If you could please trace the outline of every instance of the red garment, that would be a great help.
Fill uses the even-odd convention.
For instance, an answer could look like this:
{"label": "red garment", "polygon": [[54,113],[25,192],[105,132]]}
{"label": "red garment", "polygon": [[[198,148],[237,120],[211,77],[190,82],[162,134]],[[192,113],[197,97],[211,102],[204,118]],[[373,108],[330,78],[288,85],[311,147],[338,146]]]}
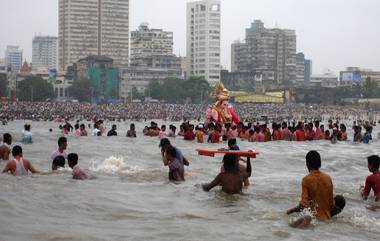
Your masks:
{"label": "red garment", "polygon": [[282,140],[282,132],[279,130],[275,130],[273,134],[273,140],[276,141]]}
{"label": "red garment", "polygon": [[365,183],[365,188],[363,192],[364,197],[365,196],[369,196],[371,189],[374,191],[374,195],[379,198],[380,196],[380,173],[379,171],[375,171],[372,175],[368,176]]}
{"label": "red garment", "polygon": [[219,132],[215,131],[211,133],[211,137],[210,139],[211,143],[219,143],[220,139],[220,135]]}
{"label": "red garment", "polygon": [[305,141],[305,132],[302,130],[296,130],[295,134],[296,138],[296,141]]}
{"label": "red garment", "polygon": [[315,134],[314,130],[308,130],[305,134],[305,139],[309,141],[315,140],[316,138],[316,132]]}
{"label": "red garment", "polygon": [[185,132],[184,136],[184,140],[193,140],[195,139],[195,135],[193,131],[191,130],[189,130]]}

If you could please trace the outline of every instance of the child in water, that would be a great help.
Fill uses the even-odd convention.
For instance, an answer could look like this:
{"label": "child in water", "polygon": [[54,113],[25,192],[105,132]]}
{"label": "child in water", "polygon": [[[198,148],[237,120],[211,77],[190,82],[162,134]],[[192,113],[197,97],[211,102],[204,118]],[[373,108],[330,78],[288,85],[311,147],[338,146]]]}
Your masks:
{"label": "child in water", "polygon": [[221,185],[224,192],[228,194],[236,194],[241,193],[244,179],[251,177],[251,166],[250,157],[247,157],[247,165],[246,170],[242,172],[239,169],[238,160],[239,156],[231,154],[226,154],[223,159],[224,172],[219,173],[213,181],[207,184],[202,185],[203,190],[208,191],[216,186]]}
{"label": "child in water", "polygon": [[367,200],[372,188],[374,193],[375,199],[376,202],[380,201],[380,174],[379,170],[380,162],[380,158],[378,155],[368,156],[368,170],[373,174],[367,177],[365,183],[365,187],[361,187],[361,195],[365,201],[366,200]]}
{"label": "child in water", "polygon": [[70,153],[67,158],[68,160],[68,164],[71,169],[72,167],[73,173],[72,171],[73,179],[81,180],[85,180],[89,178],[89,177],[86,172],[81,169],[78,164],[78,155],[75,153]]}
{"label": "child in water", "polygon": [[166,160],[168,161],[169,173],[169,180],[171,181],[175,181],[179,182],[180,181],[185,181],[184,176],[180,170],[180,163],[178,159],[176,159],[176,151],[174,147],[171,146],[166,149],[165,154]]}

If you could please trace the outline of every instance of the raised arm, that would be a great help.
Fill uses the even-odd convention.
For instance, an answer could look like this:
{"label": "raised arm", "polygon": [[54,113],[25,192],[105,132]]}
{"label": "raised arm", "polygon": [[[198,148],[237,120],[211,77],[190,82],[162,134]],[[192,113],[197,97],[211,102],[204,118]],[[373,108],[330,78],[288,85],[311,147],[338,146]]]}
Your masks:
{"label": "raised arm", "polygon": [[168,160],[166,158],[165,153],[163,149],[161,149],[162,160],[165,166],[169,165],[168,164]]}
{"label": "raised arm", "polygon": [[210,183],[206,184],[202,184],[202,187],[204,191],[209,191],[216,186],[218,186],[221,182],[221,175],[223,174],[218,174],[214,180]]}
{"label": "raised arm", "polygon": [[251,166],[250,157],[247,157],[247,162],[246,171],[241,174],[242,178],[249,178],[251,175],[252,170]]}

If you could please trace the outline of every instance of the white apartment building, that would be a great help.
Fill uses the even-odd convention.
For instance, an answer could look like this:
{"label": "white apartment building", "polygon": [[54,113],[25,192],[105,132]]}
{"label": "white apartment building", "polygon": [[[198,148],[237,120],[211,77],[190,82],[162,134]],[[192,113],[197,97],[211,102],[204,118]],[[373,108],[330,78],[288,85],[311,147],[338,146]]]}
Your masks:
{"label": "white apartment building", "polygon": [[32,49],[32,69],[35,70],[44,70],[48,71],[50,69],[55,69],[59,66],[57,66],[58,60],[58,39],[57,37],[49,36],[36,36],[33,38]]}
{"label": "white apartment building", "polygon": [[5,60],[6,64],[11,66],[12,70],[12,72],[18,73],[20,70],[22,65],[23,57],[23,50],[19,49],[19,46],[10,46],[10,45],[6,47],[5,54]]}
{"label": "white apartment building", "polygon": [[221,4],[219,0],[201,0],[187,3],[187,63],[189,72],[187,76],[203,76],[212,85],[220,80],[221,71],[220,60],[221,46],[220,42],[221,30]]}
{"label": "white apartment building", "polygon": [[81,59],[91,55],[102,55],[114,59],[114,64],[120,67],[128,63],[129,53],[129,0],[59,0],[59,35],[58,39],[59,47],[59,70],[65,70],[69,66]]}
{"label": "white apartment building", "polygon": [[150,29],[148,23],[142,23],[136,31],[131,31],[131,65],[141,65],[140,60],[142,58],[148,57],[156,55],[173,55],[173,32],[165,31],[161,29]]}

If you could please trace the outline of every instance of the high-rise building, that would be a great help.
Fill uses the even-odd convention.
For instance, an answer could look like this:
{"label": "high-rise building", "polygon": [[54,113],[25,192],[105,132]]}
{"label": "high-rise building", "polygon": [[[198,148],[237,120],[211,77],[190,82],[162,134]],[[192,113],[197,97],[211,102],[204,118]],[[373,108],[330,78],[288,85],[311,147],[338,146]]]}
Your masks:
{"label": "high-rise building", "polygon": [[113,59],[115,66],[121,66],[128,64],[129,54],[129,0],[59,0],[59,69],[64,70],[69,66],[81,59],[91,55],[106,56]]}
{"label": "high-rise building", "polygon": [[306,82],[310,82],[312,73],[312,60],[306,59],[305,60],[305,80]]}
{"label": "high-rise building", "polygon": [[23,50],[19,49],[19,46],[7,46],[6,50],[5,51],[5,58],[6,64],[11,66],[12,70],[12,72],[18,73],[20,70],[23,62]]}
{"label": "high-rise building", "polygon": [[247,44],[237,41],[232,44],[231,49],[231,72],[247,72],[249,71],[248,64],[248,48]]}
{"label": "high-rise building", "polygon": [[168,78],[182,78],[181,59],[173,54],[173,32],[165,31],[161,29],[150,29],[148,23],[144,23],[139,26],[138,30],[131,32],[131,57],[130,66],[123,69],[119,90],[120,98],[126,101],[129,97],[133,97],[132,91],[134,88],[139,92],[143,93],[151,82],[156,81],[163,81]]}
{"label": "high-rise building", "polygon": [[209,83],[214,84],[220,80],[221,71],[220,60],[221,12],[221,5],[220,0],[203,0],[199,1],[195,1],[187,3],[187,51],[188,69],[189,71],[188,76],[203,76]]}
{"label": "high-rise building", "polygon": [[59,66],[57,66],[58,60],[58,39],[57,37],[49,36],[36,36],[33,38],[32,51],[32,66],[33,70],[44,70],[55,69]]}
{"label": "high-rise building", "polygon": [[297,53],[296,58],[296,79],[297,83],[304,83],[305,81],[305,55],[302,53]]}
{"label": "high-rise building", "polygon": [[[296,35],[294,30],[281,29],[277,28],[271,29],[265,28],[263,22],[259,20],[256,20],[252,23],[250,28],[246,29],[246,40],[245,44],[240,44],[239,48],[243,50],[235,53],[235,55],[242,55],[240,56],[234,56],[234,59],[238,59],[237,69],[243,69],[247,67],[249,72],[255,72],[259,79],[261,79],[263,85],[276,87],[281,86],[286,86],[296,82]],[[243,52],[245,48],[247,52]]]}
{"label": "high-rise building", "polygon": [[164,31],[161,29],[150,29],[148,23],[142,23],[139,27],[139,29],[131,32],[131,66],[138,66],[147,65],[146,58],[150,58],[152,56],[156,56],[160,55],[164,56],[173,55],[173,32]]}

